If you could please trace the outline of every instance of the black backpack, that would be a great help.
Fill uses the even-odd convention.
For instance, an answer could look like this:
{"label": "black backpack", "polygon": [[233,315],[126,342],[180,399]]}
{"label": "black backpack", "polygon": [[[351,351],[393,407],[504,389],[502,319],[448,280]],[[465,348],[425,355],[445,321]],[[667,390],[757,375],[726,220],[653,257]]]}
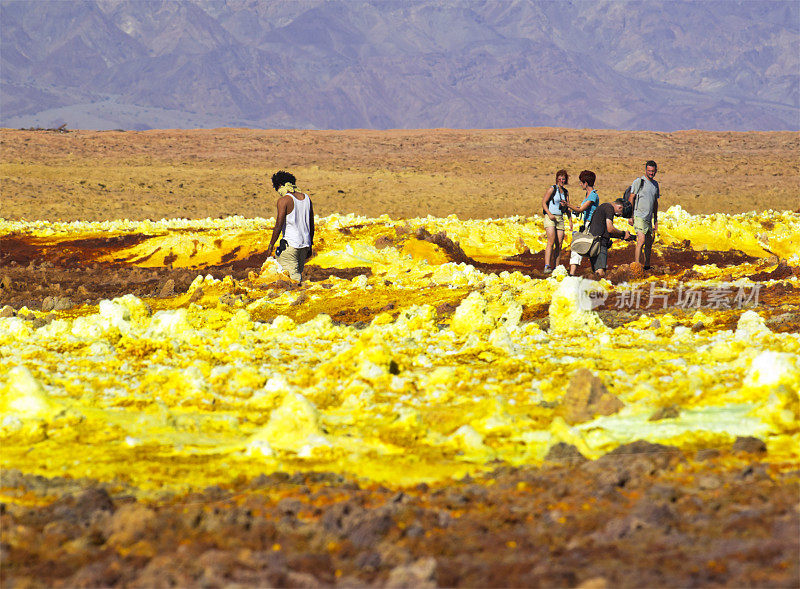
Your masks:
{"label": "black backpack", "polygon": [[[558,190],[557,184],[556,186],[555,184],[551,186],[553,187],[554,191],[550,198],[548,202],[553,199]],[[568,191],[566,187],[563,188],[563,193],[566,199],[567,197],[568,199]],[[543,210],[543,214],[547,216],[547,211],[544,207]],[[562,207],[562,211],[565,210],[563,205]]]}
{"label": "black backpack", "polygon": [[[622,198],[624,202],[623,207],[623,211],[621,216],[625,218],[631,218],[633,214],[633,204],[630,199],[631,194],[631,190],[632,184],[627,187],[623,193]],[[641,179],[642,181],[639,187],[639,192],[643,188],[644,180],[638,177],[637,180]]]}

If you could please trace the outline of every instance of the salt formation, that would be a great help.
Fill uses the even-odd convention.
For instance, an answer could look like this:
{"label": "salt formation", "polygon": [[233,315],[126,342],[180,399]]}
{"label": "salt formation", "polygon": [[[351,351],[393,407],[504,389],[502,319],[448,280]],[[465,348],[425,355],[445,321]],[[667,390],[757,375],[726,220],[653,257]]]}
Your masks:
{"label": "salt formation", "polygon": [[582,278],[569,276],[564,278],[554,293],[549,309],[550,323],[551,329],[556,332],[569,333],[595,333],[603,331],[604,325],[597,314],[593,309],[603,303],[607,297],[607,293],[602,284]]}

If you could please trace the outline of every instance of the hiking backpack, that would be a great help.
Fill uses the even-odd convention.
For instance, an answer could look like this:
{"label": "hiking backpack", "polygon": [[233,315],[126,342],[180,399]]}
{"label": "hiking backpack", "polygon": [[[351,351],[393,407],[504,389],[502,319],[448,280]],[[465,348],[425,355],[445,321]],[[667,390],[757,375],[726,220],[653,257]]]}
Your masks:
{"label": "hiking backpack", "polygon": [[[634,204],[630,198],[632,192],[631,189],[633,183],[631,185],[627,186],[622,196],[623,201],[624,201],[622,217],[627,218],[631,218],[633,214]],[[641,191],[644,185],[644,178],[638,178],[634,181],[635,183],[637,179],[641,181],[636,192],[637,196],[639,191]]]}

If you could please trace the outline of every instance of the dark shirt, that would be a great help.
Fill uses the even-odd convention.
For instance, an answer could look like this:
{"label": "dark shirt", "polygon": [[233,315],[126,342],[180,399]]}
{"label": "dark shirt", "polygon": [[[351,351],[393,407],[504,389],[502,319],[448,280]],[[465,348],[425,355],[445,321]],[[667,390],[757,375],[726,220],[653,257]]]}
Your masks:
{"label": "dark shirt", "polygon": [[609,238],[609,234],[606,223],[607,219],[611,219],[612,223],[615,216],[614,207],[612,203],[607,202],[599,205],[595,211],[592,217],[589,228],[590,233],[595,236],[600,236],[605,238]]}

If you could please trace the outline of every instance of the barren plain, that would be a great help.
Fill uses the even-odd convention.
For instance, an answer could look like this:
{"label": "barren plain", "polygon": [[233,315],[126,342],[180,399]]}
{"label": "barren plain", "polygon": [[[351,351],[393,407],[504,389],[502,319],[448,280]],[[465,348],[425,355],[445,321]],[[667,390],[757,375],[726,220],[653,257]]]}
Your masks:
{"label": "barren plain", "polygon": [[[0,583],[4,587],[797,587],[800,583],[800,285],[800,135],[796,133],[622,132],[554,129],[311,132],[222,130],[207,131],[84,132],[0,130],[0,445]],[[573,196],[581,169],[595,170],[601,201],[613,200],[642,169],[646,158],[659,162],[661,223],[650,270],[631,263],[631,244],[613,244],[607,281],[567,277],[563,269],[544,276],[540,200],[558,167],[570,170]],[[312,198],[318,218],[317,241],[302,285],[292,285],[264,254],[274,211],[272,172],[289,169]]]}
{"label": "barren plain", "polygon": [[663,188],[662,210],[677,204],[692,214],[800,209],[800,138],[797,133],[740,133],[687,131],[671,133],[552,129],[392,131],[260,131],[223,129],[206,131],[86,132],[55,133],[5,130],[1,135],[3,196],[2,216],[7,219],[82,220],[196,218],[226,216],[269,217],[274,214],[274,194],[269,177],[280,168],[292,171],[313,196],[318,215],[355,213],[372,217],[387,214],[393,218],[456,215],[462,219],[536,215],[545,189],[552,183],[556,169],[566,168],[571,175],[573,194],[578,191],[577,176],[582,169],[595,170],[601,201],[620,196],[632,179],[643,173],[645,160],[652,159],[659,163],[658,179]]}

